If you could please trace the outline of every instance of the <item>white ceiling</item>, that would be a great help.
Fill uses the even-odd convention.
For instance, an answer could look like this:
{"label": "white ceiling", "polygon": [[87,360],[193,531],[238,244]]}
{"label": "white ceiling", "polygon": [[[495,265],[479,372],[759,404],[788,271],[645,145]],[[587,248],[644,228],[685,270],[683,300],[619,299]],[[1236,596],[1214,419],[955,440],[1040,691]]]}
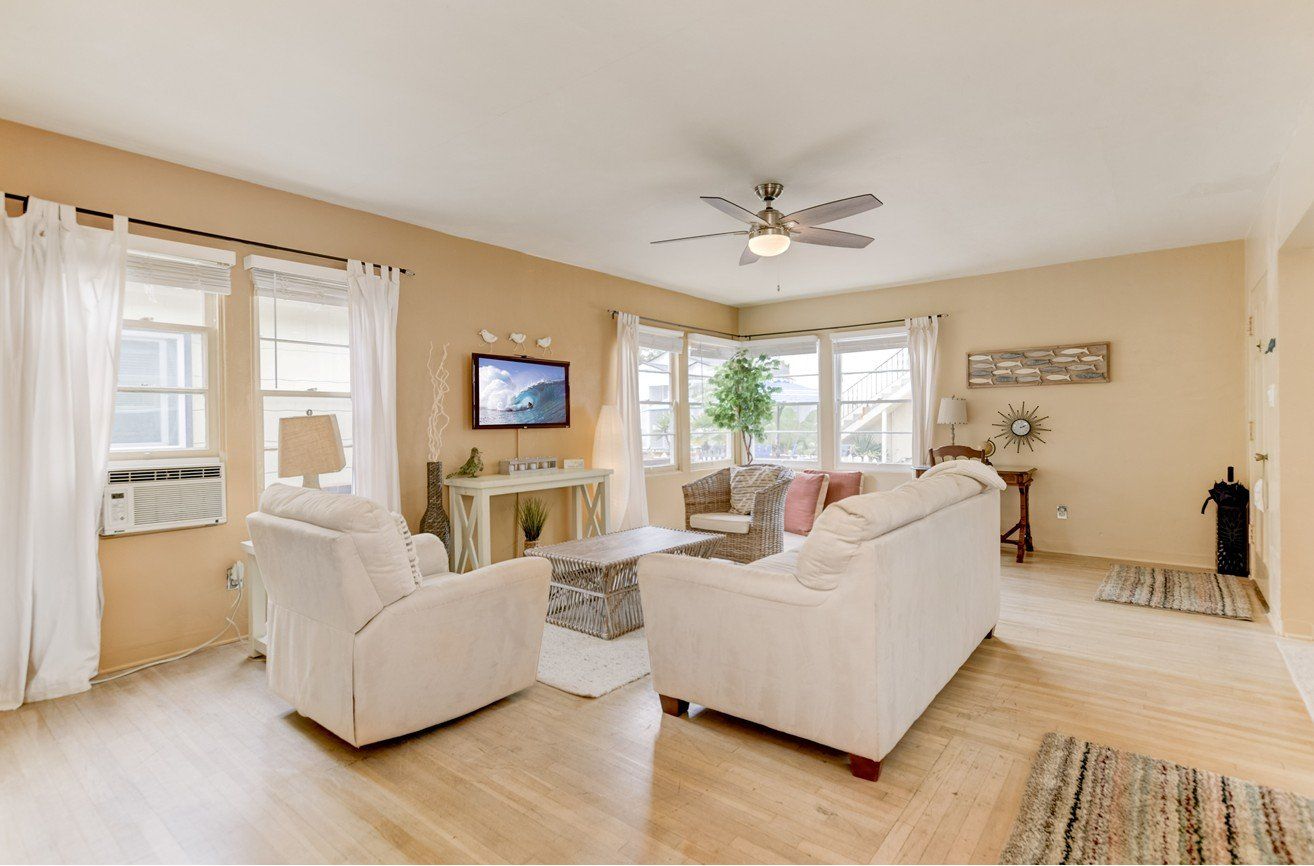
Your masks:
{"label": "white ceiling", "polygon": [[[167,0],[103,3],[0,0],[7,36],[0,72],[0,116],[732,304],[926,280],[1242,237],[1314,82],[1314,2],[1208,0],[810,2],[675,0],[647,3],[606,0],[387,2],[300,0],[185,3]],[[783,211],[870,191],[886,206],[830,226],[877,236],[865,251],[797,246],[780,258],[740,268],[738,237],[651,247],[650,239],[737,229],[740,225],[697,200],[719,194],[757,210],[751,186],[768,179],[784,182]]]}

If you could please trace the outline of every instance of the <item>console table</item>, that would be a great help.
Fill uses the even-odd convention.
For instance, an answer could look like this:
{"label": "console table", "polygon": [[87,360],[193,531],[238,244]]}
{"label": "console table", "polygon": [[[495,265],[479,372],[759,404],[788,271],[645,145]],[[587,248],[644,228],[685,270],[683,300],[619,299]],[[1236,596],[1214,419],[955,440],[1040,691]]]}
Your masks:
{"label": "console table", "polygon": [[[1016,545],[1016,562],[1020,563],[1024,562],[1026,552],[1034,551],[1029,514],[1029,491],[1037,471],[1035,467],[991,466],[1009,486],[1017,487],[1019,491],[1019,520],[1006,532],[1001,535],[1001,544]],[[913,467],[917,478],[931,467],[920,465]]]}
{"label": "console table", "polygon": [[491,564],[490,520],[490,501],[493,496],[556,489],[568,489],[570,493],[569,515],[571,535],[577,539],[610,532],[609,494],[612,469],[569,469],[564,470],[540,470],[520,473],[491,475],[469,478],[455,477],[444,480],[450,491],[452,531],[451,567],[453,571],[462,572]]}

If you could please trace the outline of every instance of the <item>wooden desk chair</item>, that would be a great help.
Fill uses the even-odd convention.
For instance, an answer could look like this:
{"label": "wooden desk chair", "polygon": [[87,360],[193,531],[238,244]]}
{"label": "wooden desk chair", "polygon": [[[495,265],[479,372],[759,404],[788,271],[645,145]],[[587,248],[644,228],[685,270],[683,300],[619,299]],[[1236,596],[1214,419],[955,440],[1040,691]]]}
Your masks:
{"label": "wooden desk chair", "polygon": [[990,466],[990,462],[986,457],[984,451],[965,446],[950,445],[929,449],[929,462],[932,466],[949,459],[976,459]]}

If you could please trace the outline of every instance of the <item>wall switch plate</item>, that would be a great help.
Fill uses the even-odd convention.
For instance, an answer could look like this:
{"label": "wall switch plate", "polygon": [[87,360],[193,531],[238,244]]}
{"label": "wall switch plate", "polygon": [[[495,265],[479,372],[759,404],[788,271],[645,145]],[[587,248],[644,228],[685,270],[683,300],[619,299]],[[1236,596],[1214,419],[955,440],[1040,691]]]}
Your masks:
{"label": "wall switch plate", "polygon": [[1065,505],[1058,505],[1056,512],[1056,518],[1064,520],[1068,519],[1068,507]]}

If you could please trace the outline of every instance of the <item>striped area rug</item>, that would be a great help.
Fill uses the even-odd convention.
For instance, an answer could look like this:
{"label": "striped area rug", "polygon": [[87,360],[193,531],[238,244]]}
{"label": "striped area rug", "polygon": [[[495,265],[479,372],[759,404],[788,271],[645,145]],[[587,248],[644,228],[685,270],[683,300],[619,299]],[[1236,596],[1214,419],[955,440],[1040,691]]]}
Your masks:
{"label": "striped area rug", "polygon": [[1232,575],[1156,568],[1119,563],[1112,566],[1097,593],[1096,600],[1248,620],[1253,620],[1250,600],[1245,581]]}
{"label": "striped area rug", "polygon": [[1081,864],[1132,863],[1256,863],[1273,864],[1314,862],[1314,801],[1259,785],[1102,746],[1052,732],[1045,737],[1035,763],[1011,837],[1001,856],[1002,864],[1076,863]]}

